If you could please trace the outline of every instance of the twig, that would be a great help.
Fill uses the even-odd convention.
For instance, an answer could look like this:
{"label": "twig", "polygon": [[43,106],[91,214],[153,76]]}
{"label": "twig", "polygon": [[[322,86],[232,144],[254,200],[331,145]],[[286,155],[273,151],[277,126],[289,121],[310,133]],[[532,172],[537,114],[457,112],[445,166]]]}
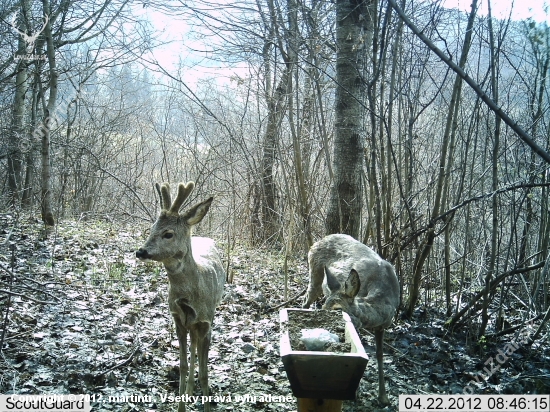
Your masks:
{"label": "twig", "polygon": [[9,336],[5,338],[5,341],[8,341],[14,339],[18,337],[29,333],[29,331],[26,331],[19,333]]}
{"label": "twig", "polygon": [[[497,287],[500,283],[508,277],[517,274],[523,273],[534,270],[544,267],[545,262],[540,262],[536,264],[531,266],[520,268],[516,268],[500,275],[499,275],[491,281],[490,288],[492,290]],[[456,325],[459,321],[466,313],[474,308],[477,301],[479,301],[483,295],[484,291],[483,290],[476,293],[476,294],[465,307],[458,312],[449,319],[447,320],[446,325],[448,326],[452,326]]]}
{"label": "twig", "polygon": [[126,365],[131,362],[135,355],[141,351],[139,346],[134,349],[134,350],[130,357],[122,362],[103,372],[98,373],[100,374],[95,375],[95,378],[97,378],[107,374],[113,371]]}
{"label": "twig", "polygon": [[25,292],[30,291],[43,294],[53,299],[58,302],[62,302],[60,301],[62,300],[48,292],[38,289],[31,287],[26,284],[22,285],[14,285],[12,289],[15,289],[24,290]]}
{"label": "twig", "polygon": [[36,299],[33,298],[27,295],[22,294],[10,291],[4,289],[0,289],[0,293],[3,293],[14,296],[18,296],[32,301],[36,303],[43,304],[52,304],[55,302],[47,301],[43,301]]}
{"label": "twig", "polygon": [[[10,284],[10,290],[15,288],[33,291],[37,293],[41,293],[47,295],[58,302],[62,301],[60,299],[48,292],[42,290],[36,289],[26,284],[22,285]],[[41,283],[35,280],[25,276],[21,275],[17,275],[17,280],[21,280],[28,281],[35,283],[43,287],[53,284],[63,285],[62,283],[54,282]],[[0,292],[4,292],[13,295],[25,297],[35,302],[44,304],[53,303],[53,302],[42,301],[31,298],[26,295],[22,295],[15,292],[10,292],[0,289]],[[14,272],[0,263],[0,269],[1,269],[10,275],[10,279],[16,279]]]}
{"label": "twig", "polygon": [[[526,325],[538,320],[542,318],[543,316],[544,315],[540,314],[539,315],[518,325],[505,329],[495,333],[486,334],[485,336],[488,338],[494,338],[505,335],[513,333],[522,328]],[[532,344],[533,342],[529,343]]]}
{"label": "twig", "polygon": [[515,131],[519,138],[525,142],[534,152],[546,162],[550,164],[550,154],[538,145],[530,135],[526,132],[513,120],[492,100],[486,94],[474,80],[470,77],[455,63],[428,39],[408,18],[395,0],[388,0],[392,7],[396,11],[400,18],[423,43],[429,48],[446,64],[466,82],[473,89],[483,102],[505,122],[511,129]]}
{"label": "twig", "polygon": [[293,297],[285,302],[281,303],[281,304],[274,307],[267,308],[263,313],[265,314],[270,313],[282,307],[284,307],[295,300],[299,297],[303,295],[307,291],[307,287],[303,289],[303,290]]}
{"label": "twig", "polygon": [[10,230],[7,236],[6,237],[6,238],[2,244],[3,245],[7,244],[11,237],[15,228],[15,224]]}

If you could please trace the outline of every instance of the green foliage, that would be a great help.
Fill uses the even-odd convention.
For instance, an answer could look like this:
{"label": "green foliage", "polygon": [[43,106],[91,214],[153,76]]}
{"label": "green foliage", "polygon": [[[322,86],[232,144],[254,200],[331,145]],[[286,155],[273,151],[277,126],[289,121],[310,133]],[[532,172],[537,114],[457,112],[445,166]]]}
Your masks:
{"label": "green foliage", "polygon": [[485,352],[486,349],[488,344],[489,344],[489,341],[485,335],[483,335],[478,339],[477,343],[479,347],[479,349],[483,352]]}

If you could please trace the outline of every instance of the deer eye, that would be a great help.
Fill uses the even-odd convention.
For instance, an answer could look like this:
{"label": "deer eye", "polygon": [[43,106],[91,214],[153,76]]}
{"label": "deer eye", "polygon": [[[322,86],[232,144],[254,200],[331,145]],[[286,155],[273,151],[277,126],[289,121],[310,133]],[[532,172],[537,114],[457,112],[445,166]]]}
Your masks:
{"label": "deer eye", "polygon": [[174,235],[174,233],[172,232],[166,232],[163,236],[164,239],[171,239]]}

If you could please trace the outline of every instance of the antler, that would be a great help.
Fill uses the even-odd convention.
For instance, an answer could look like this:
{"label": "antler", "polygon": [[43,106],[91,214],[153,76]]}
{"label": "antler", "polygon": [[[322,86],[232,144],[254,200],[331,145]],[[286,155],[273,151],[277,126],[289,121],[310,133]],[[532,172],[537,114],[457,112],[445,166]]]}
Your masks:
{"label": "antler", "polygon": [[186,184],[182,183],[179,183],[178,188],[178,193],[176,198],[172,204],[169,211],[172,213],[178,213],[180,208],[184,202],[188,197],[194,188],[195,184],[191,181]]}
{"label": "antler", "polygon": [[49,16],[44,14],[44,23],[41,29],[36,32],[35,34],[29,35],[23,31],[20,31],[16,24],[15,20],[16,16],[15,14],[11,21],[11,25],[14,30],[18,32],[21,37],[27,44],[27,51],[33,52],[34,47],[35,43],[39,36],[45,29],[49,21]]}
{"label": "antler", "polygon": [[161,184],[162,186],[157,183],[155,185],[156,190],[159,195],[161,206],[161,210],[176,214],[178,213],[180,208],[184,202],[188,197],[194,188],[195,184],[191,181],[186,184],[182,183],[178,183],[178,192],[173,204],[171,200],[170,187],[168,183]]}
{"label": "antler", "polygon": [[161,204],[161,209],[167,211],[168,211],[170,206],[172,202],[171,203],[170,187],[168,183],[164,183],[160,186]]}
{"label": "antler", "polygon": [[42,27],[38,32],[37,36],[45,29],[49,21],[49,17],[48,15],[44,15],[44,23]]}
{"label": "antler", "polygon": [[14,15],[11,20],[10,23],[12,27],[18,34],[22,36],[22,37],[26,42],[26,38],[29,36],[24,32],[20,31],[18,27],[17,26],[16,20],[17,14],[14,14]]}

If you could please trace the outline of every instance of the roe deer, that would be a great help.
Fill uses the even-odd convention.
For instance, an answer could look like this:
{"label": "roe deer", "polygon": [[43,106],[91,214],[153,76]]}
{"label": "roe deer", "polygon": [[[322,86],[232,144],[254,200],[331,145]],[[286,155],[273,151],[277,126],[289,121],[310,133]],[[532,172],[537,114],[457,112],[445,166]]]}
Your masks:
{"label": "roe deer", "polygon": [[307,294],[303,307],[307,308],[324,292],[327,299],[322,308],[331,310],[340,309],[349,314],[356,328],[363,327],[374,330],[375,338],[379,380],[379,402],[384,405],[389,404],[385,389],[383,366],[383,345],[384,329],[391,324],[400,300],[400,290],[398,282],[393,266],[364,244],[347,235],[341,234],[334,234],[327,236],[313,245],[309,251],[308,258],[310,273],[310,280]]}
{"label": "roe deer", "polygon": [[[191,237],[192,227],[200,222],[208,211],[212,201],[212,197],[196,205],[181,215],[178,210],[194,188],[194,182],[179,183],[177,196],[172,204],[169,184],[155,185],[161,200],[161,213],[151,230],[150,235],[144,246],[135,253],[140,260],[162,262],[165,266],[169,281],[168,300],[169,308],[174,319],[179,344],[180,358],[180,371],[179,394],[193,395],[195,357],[197,353],[199,366],[198,377],[204,396],[209,396],[207,360],[211,337],[211,326],[216,308],[222,297],[226,276],[219,256],[212,239],[200,237]],[[188,332],[190,336],[190,369],[187,362],[187,336]],[[185,402],[179,402],[178,412],[185,412]],[[205,403],[204,410],[210,412],[210,403]],[[187,383],[184,389],[185,379],[188,374]]]}

